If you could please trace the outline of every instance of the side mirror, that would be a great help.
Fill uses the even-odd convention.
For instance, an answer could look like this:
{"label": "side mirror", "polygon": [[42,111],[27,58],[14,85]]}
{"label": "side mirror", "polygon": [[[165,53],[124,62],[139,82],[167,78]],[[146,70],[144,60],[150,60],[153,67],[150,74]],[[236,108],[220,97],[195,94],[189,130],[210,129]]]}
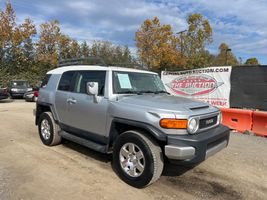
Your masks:
{"label": "side mirror", "polygon": [[87,93],[88,95],[92,95],[97,96],[98,94],[98,82],[87,82],[87,86],[86,84],[87,88]]}
{"label": "side mirror", "polygon": [[98,96],[98,82],[87,82],[86,88],[88,96],[89,95],[93,95],[94,103],[98,103],[100,100],[100,98]]}

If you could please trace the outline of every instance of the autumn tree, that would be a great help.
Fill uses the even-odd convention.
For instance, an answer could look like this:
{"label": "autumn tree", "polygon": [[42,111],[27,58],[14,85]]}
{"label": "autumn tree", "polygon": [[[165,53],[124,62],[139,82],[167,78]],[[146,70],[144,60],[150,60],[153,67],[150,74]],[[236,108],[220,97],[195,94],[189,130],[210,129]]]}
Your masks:
{"label": "autumn tree", "polygon": [[182,58],[181,54],[177,49],[178,44],[179,40],[173,33],[171,25],[161,25],[160,20],[156,17],[151,20],[149,19],[145,20],[138,31],[137,31],[135,36],[136,44],[139,56],[142,62],[146,65],[148,69],[159,71],[165,69],[174,69],[183,66],[184,62]]}
{"label": "autumn tree", "polygon": [[0,11],[0,46],[1,52],[0,50],[1,67],[4,68],[5,73],[11,76],[15,76],[19,73],[27,70],[30,63],[33,62],[34,53],[34,49],[32,41],[32,37],[36,34],[36,29],[34,23],[29,19],[25,19],[22,24],[17,25],[16,21],[16,17],[13,9],[11,4],[8,2],[6,5],[6,11]]}
{"label": "autumn tree", "polygon": [[250,58],[246,60],[245,65],[257,65],[261,64],[259,63],[257,58],[253,57],[254,58]]}
{"label": "autumn tree", "polygon": [[40,25],[40,37],[38,42],[37,43],[37,57],[39,61],[56,66],[58,62],[59,46],[59,42],[61,38],[62,37],[60,28],[59,23],[57,20],[52,20],[54,21],[47,22]]}
{"label": "autumn tree", "polygon": [[203,18],[204,17],[200,14],[196,13],[190,15],[187,20],[188,25],[188,29],[186,34],[181,34],[183,45],[185,55],[188,57],[187,66],[189,68],[201,67],[209,65],[208,64],[209,56],[206,51],[204,47],[212,42],[212,29],[210,25],[208,20]]}
{"label": "autumn tree", "polygon": [[62,34],[59,38],[59,60],[70,59],[71,57],[71,41],[72,41],[70,37],[66,35]]}
{"label": "autumn tree", "polygon": [[222,43],[219,47],[219,53],[215,58],[213,62],[213,65],[217,66],[234,65],[238,65],[239,63],[237,59],[233,53],[232,52],[228,45],[226,43]]}

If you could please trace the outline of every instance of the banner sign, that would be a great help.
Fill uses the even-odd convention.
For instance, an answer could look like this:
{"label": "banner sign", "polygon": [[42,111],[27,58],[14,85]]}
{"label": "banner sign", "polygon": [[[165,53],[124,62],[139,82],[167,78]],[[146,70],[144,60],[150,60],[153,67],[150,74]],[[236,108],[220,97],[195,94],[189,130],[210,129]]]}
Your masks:
{"label": "banner sign", "polygon": [[225,67],[213,67],[197,69],[182,71],[161,71],[161,78],[168,92],[173,95],[196,99],[202,101],[204,101],[212,105],[220,107],[224,107],[229,108],[230,104],[229,100],[231,87],[230,79],[232,67],[229,66]]}

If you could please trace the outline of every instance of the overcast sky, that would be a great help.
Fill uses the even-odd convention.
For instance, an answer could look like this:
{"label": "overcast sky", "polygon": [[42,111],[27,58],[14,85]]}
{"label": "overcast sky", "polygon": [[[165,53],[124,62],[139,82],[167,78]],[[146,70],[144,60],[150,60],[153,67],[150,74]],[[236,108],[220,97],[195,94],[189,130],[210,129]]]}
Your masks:
{"label": "overcast sky", "polygon": [[[152,18],[157,15],[162,23],[171,24],[176,32],[186,29],[187,25],[186,20],[187,16],[194,12],[201,13],[211,24],[214,32],[213,35],[214,42],[207,48],[213,53],[217,53],[219,44],[223,42],[227,43],[237,57],[241,57],[243,61],[250,57],[256,57],[260,60],[261,64],[267,64],[267,0],[222,0],[218,1],[214,0],[10,0],[15,10],[19,22],[28,17],[29,17],[38,25],[48,20],[57,19],[60,21],[63,33],[67,34],[73,38],[81,41],[85,40],[91,42],[94,40],[109,40],[117,44],[127,45],[134,49],[134,36],[136,31],[145,19]],[[6,0],[0,0],[0,9],[4,10]]]}

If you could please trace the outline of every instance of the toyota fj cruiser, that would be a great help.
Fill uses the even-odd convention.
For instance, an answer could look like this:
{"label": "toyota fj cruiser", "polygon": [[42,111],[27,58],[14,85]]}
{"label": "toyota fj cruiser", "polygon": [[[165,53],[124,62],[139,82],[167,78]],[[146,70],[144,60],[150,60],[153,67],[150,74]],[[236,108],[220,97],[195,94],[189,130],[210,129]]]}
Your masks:
{"label": "toyota fj cruiser", "polygon": [[85,66],[76,66],[60,67],[48,72],[42,84],[36,106],[35,115],[41,141],[46,145],[51,146],[59,144],[62,138],[73,141],[97,151],[104,153],[113,153],[113,168],[122,180],[135,187],[144,187],[156,181],[162,173],[164,161],[169,161],[181,165],[196,165],[227,146],[229,139],[229,129],[220,124],[221,116],[219,109],[203,102],[195,101],[190,99],[172,96],[167,93],[159,76],[155,73],[141,70],[115,67]]}

